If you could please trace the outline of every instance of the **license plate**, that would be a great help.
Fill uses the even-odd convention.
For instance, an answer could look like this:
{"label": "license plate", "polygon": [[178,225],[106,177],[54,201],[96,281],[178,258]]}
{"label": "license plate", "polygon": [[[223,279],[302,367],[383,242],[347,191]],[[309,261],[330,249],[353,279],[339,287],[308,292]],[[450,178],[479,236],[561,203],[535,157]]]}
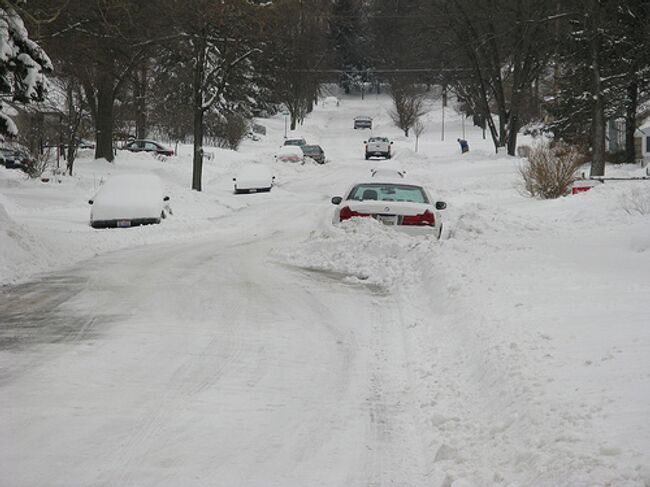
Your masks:
{"label": "license plate", "polygon": [[131,226],[131,221],[129,220],[118,220],[117,223],[117,227],[120,228],[126,228]]}
{"label": "license plate", "polygon": [[386,225],[396,225],[397,221],[397,216],[395,215],[377,215],[376,217],[378,221],[379,221]]}
{"label": "license plate", "polygon": [[250,189],[248,190],[250,194],[251,193],[256,193],[257,191],[257,189],[255,188]]}

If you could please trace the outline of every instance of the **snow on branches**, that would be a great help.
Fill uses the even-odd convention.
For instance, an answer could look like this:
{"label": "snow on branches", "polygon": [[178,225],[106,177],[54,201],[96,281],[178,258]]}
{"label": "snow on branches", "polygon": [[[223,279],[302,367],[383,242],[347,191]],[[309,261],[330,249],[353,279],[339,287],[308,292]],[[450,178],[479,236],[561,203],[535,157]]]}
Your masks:
{"label": "snow on branches", "polygon": [[[51,72],[53,68],[51,61],[43,49],[35,42],[29,39],[28,33],[23,21],[19,15],[13,8],[2,6],[0,10],[0,96],[25,104],[42,100],[46,87],[46,81],[45,74]],[[17,136],[17,127],[0,101],[0,138]]]}

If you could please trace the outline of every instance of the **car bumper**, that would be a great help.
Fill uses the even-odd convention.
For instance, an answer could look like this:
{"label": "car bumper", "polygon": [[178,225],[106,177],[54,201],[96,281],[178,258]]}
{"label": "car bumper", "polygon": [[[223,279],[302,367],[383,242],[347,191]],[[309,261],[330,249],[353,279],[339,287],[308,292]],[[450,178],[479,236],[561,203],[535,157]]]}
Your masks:
{"label": "car bumper", "polygon": [[129,223],[128,227],[139,226],[143,225],[156,224],[160,223],[161,219],[159,218],[139,218],[135,219],[126,219],[104,220],[94,220],[90,222],[91,227],[96,228],[113,228],[122,227],[121,222],[124,222],[128,221]]}

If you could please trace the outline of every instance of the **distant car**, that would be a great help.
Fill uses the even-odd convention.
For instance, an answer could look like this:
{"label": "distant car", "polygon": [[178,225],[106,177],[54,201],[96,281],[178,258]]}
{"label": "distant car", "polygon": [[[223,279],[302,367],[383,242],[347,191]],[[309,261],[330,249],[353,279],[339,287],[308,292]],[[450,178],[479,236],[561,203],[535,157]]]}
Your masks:
{"label": "distant car", "polygon": [[293,137],[289,137],[285,138],[283,146],[303,146],[307,144],[306,140],[302,137],[294,136]]}
{"label": "distant car", "polygon": [[290,145],[286,145],[281,147],[275,157],[277,161],[283,162],[300,163],[304,163],[304,154],[300,146]]}
{"label": "distant car", "polygon": [[316,162],[323,165],[326,161],[325,153],[321,146],[317,145],[305,145],[301,147],[304,154],[304,156],[308,157],[312,159]]}
{"label": "distant car", "polygon": [[78,148],[81,149],[95,149],[95,143],[91,141],[83,139],[78,140]]}
{"label": "distant car", "polygon": [[367,116],[358,116],[354,118],[354,129],[372,129],[372,118]]}
{"label": "distant car", "polygon": [[262,192],[270,192],[276,178],[272,174],[270,168],[262,164],[250,164],[241,169],[233,179],[234,185],[234,194]]}
{"label": "distant car", "polygon": [[334,197],[331,201],[337,207],[332,220],[335,225],[355,217],[371,217],[388,226],[412,235],[429,236],[439,239],[442,233],[443,223],[439,212],[447,207],[446,203],[439,201],[435,203],[426,189],[418,184],[409,182],[399,175],[383,175],[352,185],[343,197]]}
{"label": "distant car", "polygon": [[365,159],[367,160],[371,157],[376,156],[383,157],[389,160],[392,156],[391,149],[393,142],[385,137],[371,137],[366,141],[364,141],[365,147]]}
{"label": "distant car", "polygon": [[337,107],[340,105],[340,101],[337,97],[333,96],[329,96],[323,99],[322,103],[323,107],[331,107],[333,106]]}
{"label": "distant car", "polygon": [[0,165],[4,166],[8,169],[15,169],[26,170],[32,160],[32,159],[28,152],[25,150],[13,148],[0,148]]}
{"label": "distant car", "polygon": [[126,227],[158,223],[171,213],[168,196],[164,196],[160,180],[157,176],[149,174],[112,175],[99,189],[93,199],[89,200],[91,206],[90,224],[93,228]]}
{"label": "distant car", "polygon": [[167,156],[174,156],[174,150],[158,142],[150,140],[132,140],[123,148],[132,152],[149,152]]}

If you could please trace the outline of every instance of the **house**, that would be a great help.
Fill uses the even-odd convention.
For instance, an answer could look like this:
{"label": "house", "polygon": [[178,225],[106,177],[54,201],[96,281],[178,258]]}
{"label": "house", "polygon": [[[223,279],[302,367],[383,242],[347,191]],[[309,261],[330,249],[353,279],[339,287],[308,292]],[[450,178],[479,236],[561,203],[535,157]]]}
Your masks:
{"label": "house", "polygon": [[635,153],[638,160],[650,161],[650,121],[646,121],[646,123],[636,130],[635,135]]}

